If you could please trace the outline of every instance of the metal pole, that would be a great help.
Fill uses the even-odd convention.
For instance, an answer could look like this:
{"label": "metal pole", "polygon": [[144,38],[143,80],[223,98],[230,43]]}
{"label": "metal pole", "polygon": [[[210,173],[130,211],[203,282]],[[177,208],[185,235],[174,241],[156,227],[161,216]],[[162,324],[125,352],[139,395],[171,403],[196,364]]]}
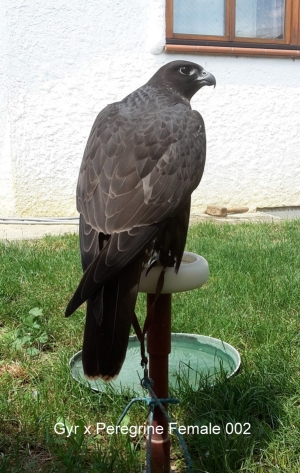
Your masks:
{"label": "metal pole", "polygon": [[[147,333],[147,349],[149,356],[149,376],[153,379],[154,383],[153,389],[158,398],[168,398],[168,356],[171,351],[171,294],[161,294],[154,304],[155,294],[147,294],[147,311],[154,311],[150,327]],[[151,473],[170,473],[170,439],[168,429],[168,423],[160,409],[157,406],[154,410],[153,432],[151,440]],[[167,404],[164,404],[165,409],[168,409]]]}

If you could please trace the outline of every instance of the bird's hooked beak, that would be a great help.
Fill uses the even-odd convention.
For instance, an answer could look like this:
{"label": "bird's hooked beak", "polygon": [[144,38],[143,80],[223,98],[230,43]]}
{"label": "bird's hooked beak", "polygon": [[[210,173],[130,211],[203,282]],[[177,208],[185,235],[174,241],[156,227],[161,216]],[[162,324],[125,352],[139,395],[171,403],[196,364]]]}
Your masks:
{"label": "bird's hooked beak", "polygon": [[200,86],[201,87],[206,85],[211,86],[212,84],[215,88],[216,84],[216,80],[213,74],[212,74],[208,72],[203,69],[202,71],[195,80]]}

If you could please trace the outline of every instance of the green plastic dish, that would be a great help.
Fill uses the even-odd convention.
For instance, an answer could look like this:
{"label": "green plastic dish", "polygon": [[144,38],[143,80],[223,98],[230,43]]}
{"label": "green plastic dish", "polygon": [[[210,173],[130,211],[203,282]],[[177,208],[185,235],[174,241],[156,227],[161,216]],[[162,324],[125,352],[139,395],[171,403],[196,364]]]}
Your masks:
{"label": "green plastic dish", "polygon": [[[218,339],[201,335],[192,334],[174,333],[172,336],[172,350],[169,356],[169,384],[174,387],[178,387],[180,383],[188,383],[193,389],[197,390],[199,386],[199,382],[204,376],[209,384],[213,384],[222,372],[228,378],[236,374],[239,369],[241,362],[240,356],[237,350],[229,344]],[[125,362],[119,375],[115,381],[108,383],[98,380],[87,380],[84,376],[83,372],[81,351],[75,354],[70,361],[70,368],[72,377],[77,381],[87,386],[96,391],[105,392],[112,389],[119,393],[130,390],[140,395],[145,392],[141,386],[140,381],[143,377],[143,371],[140,364],[141,360],[140,353],[140,344],[136,336],[130,336]]]}

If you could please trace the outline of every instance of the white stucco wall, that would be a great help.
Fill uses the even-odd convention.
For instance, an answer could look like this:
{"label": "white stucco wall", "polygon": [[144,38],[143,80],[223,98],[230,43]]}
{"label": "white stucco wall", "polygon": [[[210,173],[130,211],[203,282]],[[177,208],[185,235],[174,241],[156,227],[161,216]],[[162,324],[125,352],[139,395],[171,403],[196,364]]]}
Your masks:
{"label": "white stucco wall", "polygon": [[299,161],[300,139],[300,61],[288,59],[244,58],[213,56],[167,54],[163,52],[164,38],[164,0],[152,0],[146,3],[139,0],[112,1],[54,0],[2,0],[0,10],[0,195],[2,216],[76,216],[75,193],[78,171],[89,132],[97,113],[108,103],[119,100],[147,81],[160,66],[169,61],[183,57],[202,64],[217,77],[217,89],[205,88],[193,98],[192,105],[202,113],[206,123],[208,146],[206,171],[202,183],[194,195],[194,205],[203,210],[207,204],[220,204],[228,206],[247,205],[251,208],[288,205],[300,205],[300,168]]}

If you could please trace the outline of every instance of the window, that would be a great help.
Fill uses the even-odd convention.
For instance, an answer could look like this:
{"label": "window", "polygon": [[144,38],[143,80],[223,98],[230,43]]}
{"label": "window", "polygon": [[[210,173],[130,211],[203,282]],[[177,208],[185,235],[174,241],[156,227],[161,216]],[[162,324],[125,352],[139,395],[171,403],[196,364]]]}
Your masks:
{"label": "window", "polygon": [[188,52],[197,51],[205,53],[282,56],[300,57],[300,0],[166,0],[166,20],[167,32],[166,51]]}

